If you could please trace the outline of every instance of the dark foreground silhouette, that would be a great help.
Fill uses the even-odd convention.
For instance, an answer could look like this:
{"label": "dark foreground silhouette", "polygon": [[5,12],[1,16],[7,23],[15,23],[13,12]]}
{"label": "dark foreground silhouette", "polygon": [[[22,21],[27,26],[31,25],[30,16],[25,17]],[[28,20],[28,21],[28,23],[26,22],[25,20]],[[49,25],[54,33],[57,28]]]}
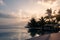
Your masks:
{"label": "dark foreground silhouette", "polygon": [[60,23],[60,9],[56,15],[53,16],[52,14],[54,13],[55,14],[55,10],[53,13],[51,8],[46,10],[48,11],[46,12],[48,15],[44,17],[42,17],[38,20],[40,21],[36,21],[36,19],[34,18],[31,19],[30,22],[29,21],[26,27],[27,29],[28,27],[28,34],[29,32],[31,36],[34,37],[37,35],[35,34],[41,35],[54,33],[58,33],[60,29],[59,27],[60,25],[59,21]]}

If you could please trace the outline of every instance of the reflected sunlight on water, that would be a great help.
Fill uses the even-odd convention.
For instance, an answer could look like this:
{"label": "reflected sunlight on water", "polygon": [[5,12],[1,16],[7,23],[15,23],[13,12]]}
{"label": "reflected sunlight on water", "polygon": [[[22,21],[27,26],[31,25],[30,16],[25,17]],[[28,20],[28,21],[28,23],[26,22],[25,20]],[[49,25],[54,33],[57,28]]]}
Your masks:
{"label": "reflected sunlight on water", "polygon": [[29,34],[27,33],[27,29],[22,29],[24,28],[20,29],[0,29],[0,40],[24,40],[28,38],[29,38]]}

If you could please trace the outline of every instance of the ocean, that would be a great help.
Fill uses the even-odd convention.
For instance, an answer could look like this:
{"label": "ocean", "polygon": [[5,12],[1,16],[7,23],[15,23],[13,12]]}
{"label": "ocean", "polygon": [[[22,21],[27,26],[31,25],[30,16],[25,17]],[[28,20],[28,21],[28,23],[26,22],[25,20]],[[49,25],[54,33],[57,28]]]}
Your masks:
{"label": "ocean", "polygon": [[2,27],[4,28],[0,28],[0,40],[24,40],[28,38],[29,38],[29,34],[27,33],[27,29],[23,28],[11,27],[12,28],[4,27],[6,28]]}

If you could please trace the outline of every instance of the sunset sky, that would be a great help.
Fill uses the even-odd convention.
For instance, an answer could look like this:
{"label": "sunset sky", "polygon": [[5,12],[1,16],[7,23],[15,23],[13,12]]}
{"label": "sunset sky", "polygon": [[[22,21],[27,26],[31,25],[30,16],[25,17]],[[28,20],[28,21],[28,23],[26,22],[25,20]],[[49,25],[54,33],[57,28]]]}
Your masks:
{"label": "sunset sky", "polygon": [[[60,0],[0,0],[0,25],[7,25],[12,23],[13,24],[19,23],[20,21],[20,25],[23,25],[23,23],[28,22],[26,21],[32,17],[34,17],[38,18],[42,16],[45,16],[46,9],[51,8],[54,10],[56,9],[56,10],[60,8]],[[11,22],[10,23],[10,21],[11,21]]]}

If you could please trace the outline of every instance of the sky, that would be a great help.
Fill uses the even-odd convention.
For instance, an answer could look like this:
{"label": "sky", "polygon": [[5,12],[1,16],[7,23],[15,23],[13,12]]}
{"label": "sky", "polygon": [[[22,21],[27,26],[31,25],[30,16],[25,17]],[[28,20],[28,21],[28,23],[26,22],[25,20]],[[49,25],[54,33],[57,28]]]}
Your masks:
{"label": "sky", "polygon": [[[32,17],[39,18],[42,16],[43,16],[47,15],[44,13],[46,13],[46,9],[51,8],[53,9],[51,10],[56,10],[60,9],[60,0],[0,0],[0,25],[0,32],[4,32],[8,31],[7,32],[11,31],[15,31],[16,32],[17,31],[22,32],[20,31],[25,32],[26,32],[26,29],[21,29],[24,28],[29,21]],[[9,29],[14,28],[15,28],[16,28],[18,24],[18,27],[22,28],[19,30],[12,30],[14,29],[10,30],[7,29],[11,28]],[[1,28],[2,28],[9,28],[4,30],[2,29]]]}
{"label": "sky", "polygon": [[45,16],[46,9],[51,8],[54,10],[56,9],[56,10],[60,8],[60,0],[0,0],[0,25],[9,25],[16,24],[20,24],[20,26],[22,26],[26,23],[27,23],[29,19],[33,17],[38,18],[42,17],[40,16]]}

